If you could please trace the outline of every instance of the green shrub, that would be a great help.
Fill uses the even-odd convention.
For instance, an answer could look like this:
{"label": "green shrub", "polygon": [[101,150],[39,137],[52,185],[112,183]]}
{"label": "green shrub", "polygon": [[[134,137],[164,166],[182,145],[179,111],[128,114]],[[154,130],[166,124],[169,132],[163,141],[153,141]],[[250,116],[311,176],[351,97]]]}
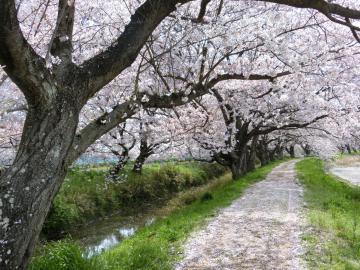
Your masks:
{"label": "green shrub", "polygon": [[203,201],[208,201],[213,199],[213,195],[211,193],[207,192],[203,194],[201,198],[201,201],[205,202]]}
{"label": "green shrub", "polygon": [[71,228],[71,225],[76,222],[79,222],[80,220],[79,210],[75,204],[63,202],[61,197],[57,197],[54,201],[53,205],[48,216],[50,217],[44,225],[43,232],[48,235],[57,234],[62,231]]}

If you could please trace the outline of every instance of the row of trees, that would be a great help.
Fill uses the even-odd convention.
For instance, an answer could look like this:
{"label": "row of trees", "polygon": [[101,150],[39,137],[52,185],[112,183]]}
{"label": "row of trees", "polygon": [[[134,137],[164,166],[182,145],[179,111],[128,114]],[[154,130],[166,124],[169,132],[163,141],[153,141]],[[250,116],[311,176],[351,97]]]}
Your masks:
{"label": "row of trees", "polygon": [[0,151],[7,168],[0,176],[0,269],[25,269],[52,201],[58,191],[71,164],[87,151],[115,154],[119,161],[112,173],[115,177],[127,161],[131,152],[135,150],[137,157],[134,170],[141,171],[142,164],[152,155],[186,157],[218,162],[230,168],[235,178],[253,168],[256,155],[263,164],[287,151],[293,156],[295,144],[303,146],[305,152],[313,151],[323,156],[329,156],[344,145],[358,146],[358,54],[360,7],[357,1],[331,1],[320,0],[304,1],[282,0],[242,1],[212,0],[174,0],[108,1],[100,4],[96,1],[70,0],[34,0],[28,1],[0,0],[0,130]]}

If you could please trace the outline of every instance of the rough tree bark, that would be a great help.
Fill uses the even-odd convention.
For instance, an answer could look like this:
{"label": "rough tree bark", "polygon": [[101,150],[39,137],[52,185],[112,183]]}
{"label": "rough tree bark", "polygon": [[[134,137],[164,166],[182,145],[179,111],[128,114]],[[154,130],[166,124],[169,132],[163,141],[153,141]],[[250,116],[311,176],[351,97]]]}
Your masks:
{"label": "rough tree bark", "polygon": [[54,101],[40,109],[30,107],[26,121],[22,138],[16,158],[12,166],[2,176],[0,180],[1,208],[1,229],[0,238],[3,242],[0,247],[1,261],[1,269],[25,269],[30,258],[51,202],[61,185],[71,162],[67,157],[71,147],[77,126],[79,109],[66,98],[56,98]]}
{"label": "rough tree bark", "polygon": [[[72,42],[72,34],[75,8],[74,1],[60,0],[58,17],[51,50],[52,54],[63,60],[50,72],[43,58],[37,55],[22,35],[17,16],[17,12],[14,0],[0,0],[0,63],[8,75],[24,94],[28,104],[28,112],[17,156],[12,166],[1,175],[0,184],[0,269],[9,270],[26,268],[34,249],[35,244],[52,201],[61,186],[70,164],[93,142],[121,122],[133,114],[132,104],[128,102],[115,107],[112,112],[91,123],[76,136],[79,113],[85,102],[119,74],[133,62],[151,33],[164,18],[175,9],[176,4],[190,1],[147,0],[133,15],[130,22],[115,44],[78,67],[71,62]],[[62,45],[61,36],[70,37]]]}

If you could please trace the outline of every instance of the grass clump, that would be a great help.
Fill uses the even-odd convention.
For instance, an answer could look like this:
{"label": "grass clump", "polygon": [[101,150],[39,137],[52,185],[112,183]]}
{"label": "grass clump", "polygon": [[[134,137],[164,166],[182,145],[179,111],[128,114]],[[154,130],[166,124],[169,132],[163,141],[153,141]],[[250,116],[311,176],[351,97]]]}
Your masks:
{"label": "grass clump", "polygon": [[41,251],[40,251],[43,256],[38,256],[34,257],[30,266],[28,270],[96,270],[101,269],[99,262],[96,258],[93,259],[87,258],[83,256],[84,250],[78,245],[74,243],[69,240],[63,240],[56,242],[50,243],[43,247]]}
{"label": "grass clump", "polygon": [[312,229],[303,237],[310,248],[306,258],[308,264],[311,269],[360,269],[360,188],[351,186],[339,180],[335,177],[325,173],[323,161],[313,158],[300,161],[297,165],[300,179],[305,187],[305,199],[308,205],[308,219]]}
{"label": "grass clump", "polygon": [[[236,181],[233,181],[229,173],[222,176],[204,186],[201,186],[184,191],[170,201],[162,210],[165,217],[159,219],[149,226],[139,229],[135,235],[123,241],[120,245],[93,258],[97,265],[102,265],[95,270],[168,270],[173,269],[174,263],[180,259],[182,251],[181,247],[185,239],[197,228],[204,224],[207,218],[213,217],[218,209],[230,205],[232,201],[240,196],[246,188],[252,184],[265,178],[268,173],[280,162],[276,162],[255,170],[242,177]],[[44,268],[38,268],[34,267],[30,270],[41,270]],[[45,261],[47,255],[43,255]],[[95,268],[88,268],[92,270]]]}

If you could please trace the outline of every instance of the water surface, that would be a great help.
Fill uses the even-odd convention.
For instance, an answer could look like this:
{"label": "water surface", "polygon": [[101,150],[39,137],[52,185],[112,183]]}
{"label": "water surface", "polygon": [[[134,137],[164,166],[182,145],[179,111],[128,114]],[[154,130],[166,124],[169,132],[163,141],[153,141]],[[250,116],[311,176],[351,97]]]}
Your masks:
{"label": "water surface", "polygon": [[120,243],[125,239],[135,234],[139,228],[152,224],[156,218],[156,214],[154,210],[143,213],[130,216],[114,215],[87,225],[85,227],[70,233],[72,239],[83,245],[86,249],[86,254],[90,257],[112,248]]}

